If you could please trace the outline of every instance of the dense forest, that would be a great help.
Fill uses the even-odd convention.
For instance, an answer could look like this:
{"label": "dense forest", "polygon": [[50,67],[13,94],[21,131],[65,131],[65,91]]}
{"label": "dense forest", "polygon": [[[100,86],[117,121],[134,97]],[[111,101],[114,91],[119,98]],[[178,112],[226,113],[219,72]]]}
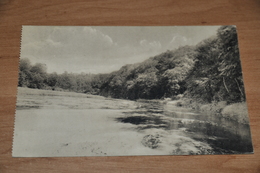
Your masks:
{"label": "dense forest", "polygon": [[63,74],[51,73],[47,73],[47,69],[46,65],[38,63],[32,65],[28,59],[20,59],[19,86],[32,88],[79,92],[102,95],[108,97],[128,99],[134,100],[137,99],[149,99],[176,98],[180,96],[193,99],[201,103],[208,103],[224,101],[231,103],[241,102],[245,100],[244,88],[240,63],[238,45],[236,28],[233,26],[223,26],[218,29],[216,35],[205,40],[194,46],[184,46],[174,50],[170,50],[150,58],[141,63],[125,65],[120,69],[109,74],[77,74],[65,72]]}

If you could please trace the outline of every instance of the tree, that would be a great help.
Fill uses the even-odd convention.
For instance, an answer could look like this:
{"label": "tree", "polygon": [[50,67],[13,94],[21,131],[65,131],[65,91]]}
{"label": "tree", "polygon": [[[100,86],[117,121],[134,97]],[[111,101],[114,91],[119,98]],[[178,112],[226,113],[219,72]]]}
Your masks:
{"label": "tree", "polygon": [[46,75],[47,71],[47,66],[45,64],[39,63],[37,63],[33,66],[32,67],[30,70],[32,73],[36,73],[41,75],[43,75],[41,76]]}
{"label": "tree", "polygon": [[45,85],[44,82],[45,79],[38,73],[32,73],[31,75],[31,79],[30,83],[28,87],[31,88],[43,89]]}
{"label": "tree", "polygon": [[20,60],[19,73],[19,77],[18,86],[23,87],[28,87],[30,83],[31,73],[30,75],[31,64],[30,60],[26,58],[21,58]]}
{"label": "tree", "polygon": [[55,72],[48,74],[47,77],[47,85],[51,87],[53,88],[51,89],[55,89],[55,87],[57,84],[58,78],[58,74]]}
{"label": "tree", "polygon": [[37,63],[35,65],[31,67],[30,72],[31,76],[31,80],[29,86],[31,88],[35,88],[42,89],[46,86],[47,80],[47,68],[45,64]]}
{"label": "tree", "polygon": [[134,86],[136,93],[137,91],[136,95],[139,96],[136,98],[145,98],[147,99],[156,98],[156,96],[157,94],[155,89],[157,85],[158,80],[156,75],[155,72],[150,72],[152,73],[147,73],[139,74],[135,81],[135,86]]}
{"label": "tree", "polygon": [[74,75],[69,73],[66,71],[60,75],[59,76],[57,82],[57,86],[65,90],[72,91],[76,91],[77,87],[77,83],[76,79]]}
{"label": "tree", "polygon": [[239,51],[238,44],[236,28],[235,26],[223,26],[218,29],[218,30],[217,34],[219,39],[219,45],[220,53],[219,57],[220,63],[219,69],[221,78],[223,79],[223,83],[225,87],[226,91],[226,92],[229,96],[229,101],[234,102],[240,101],[244,101],[245,99],[244,88],[242,76],[242,72],[239,55]]}
{"label": "tree", "polygon": [[219,84],[220,80],[218,66],[219,68],[219,62],[218,58],[219,54],[219,51],[217,43],[218,43],[218,38],[216,37],[212,37],[210,38],[205,40],[200,43],[196,46],[196,51],[194,68],[190,72],[189,76],[186,81],[187,85],[187,90],[185,94],[190,96],[191,97],[196,99],[197,101],[202,102],[211,103],[212,101],[216,101],[217,97],[215,97],[216,93],[218,93],[219,89]]}

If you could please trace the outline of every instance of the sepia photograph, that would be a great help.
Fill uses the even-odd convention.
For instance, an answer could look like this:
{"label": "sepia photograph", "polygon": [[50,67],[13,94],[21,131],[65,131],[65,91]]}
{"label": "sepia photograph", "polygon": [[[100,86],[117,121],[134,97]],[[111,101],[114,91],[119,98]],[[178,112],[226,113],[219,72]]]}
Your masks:
{"label": "sepia photograph", "polygon": [[129,156],[152,155],[211,155],[234,154],[252,154],[253,150],[242,70],[239,53],[239,47],[236,26],[227,26],[23,26],[21,36],[21,46],[19,72],[12,155],[14,157],[65,157],[88,156]]}

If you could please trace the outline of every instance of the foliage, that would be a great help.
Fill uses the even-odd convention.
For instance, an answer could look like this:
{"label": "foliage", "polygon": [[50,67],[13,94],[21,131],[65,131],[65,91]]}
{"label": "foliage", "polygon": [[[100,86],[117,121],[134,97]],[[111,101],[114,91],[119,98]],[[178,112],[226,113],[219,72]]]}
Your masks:
{"label": "foliage", "polygon": [[208,39],[204,41],[197,45],[196,50],[197,51],[196,62],[194,68],[187,79],[188,86],[187,87],[186,96],[193,98],[200,102],[205,103],[217,102],[222,101],[226,101],[229,103],[239,102],[245,100],[244,87],[242,78],[242,74],[239,56],[236,29],[234,26],[221,26],[217,32],[217,36]]}
{"label": "foliage", "polygon": [[130,65],[123,66],[120,70],[112,73],[107,80],[101,87],[101,94],[105,96],[109,96],[118,98],[137,99],[141,98],[148,99],[159,99],[165,97],[170,97],[174,96],[178,94],[182,94],[185,90],[185,79],[187,75],[192,68],[194,63],[193,59],[194,49],[189,46],[185,46],[173,51],[168,51],[159,55],[152,57],[145,61],[141,63]]}
{"label": "foliage", "polygon": [[47,68],[46,65],[38,63],[32,66],[29,60],[30,59],[21,59],[20,62],[20,64],[19,79],[18,86],[33,88],[37,88],[40,89],[44,88],[45,82],[46,82],[45,80],[47,77],[47,71],[46,73]]}
{"label": "foliage", "polygon": [[20,64],[19,77],[18,86],[25,87],[29,85],[31,76],[30,70],[31,68],[31,64],[29,60],[30,59],[22,59],[20,60]]}
{"label": "foliage", "polygon": [[56,72],[52,73],[47,73],[47,69],[46,65],[39,63],[34,64],[36,65],[31,65],[31,64],[30,60],[25,58],[24,60],[23,57],[20,61],[20,65],[19,78],[18,86],[31,88],[44,89],[48,89],[62,91],[71,91],[85,93],[96,93],[96,87],[100,87],[101,84],[98,85],[100,86],[96,86],[97,81],[102,81],[97,77],[102,75],[96,75],[94,78],[94,75],[90,74],[76,74],[65,72],[61,74],[57,74]]}
{"label": "foliage", "polygon": [[61,74],[53,73],[46,73],[47,69],[46,65],[38,63],[32,66],[28,59],[21,59],[20,63],[19,82],[19,86],[33,88],[59,90],[96,94],[117,98],[133,99],[147,99],[176,98],[177,95],[184,95],[185,98],[190,99],[201,104],[210,104],[223,101],[227,101],[227,104],[244,101],[245,100],[244,87],[242,77],[241,67],[239,57],[236,28],[233,26],[223,26],[218,29],[216,35],[204,40],[195,46],[184,46],[174,50],[165,52],[150,58],[141,63],[125,65],[118,70],[108,74],[77,74],[65,72]]}

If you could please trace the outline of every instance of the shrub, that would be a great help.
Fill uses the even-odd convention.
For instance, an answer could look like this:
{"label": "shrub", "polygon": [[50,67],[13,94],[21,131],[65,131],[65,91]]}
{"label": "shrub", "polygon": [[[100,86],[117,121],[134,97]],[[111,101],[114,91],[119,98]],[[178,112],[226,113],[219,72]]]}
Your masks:
{"label": "shrub", "polygon": [[245,102],[241,102],[243,103],[237,103],[226,106],[222,111],[222,113],[223,117],[228,118],[229,118],[240,123],[249,123],[248,115],[248,111],[247,106]]}
{"label": "shrub", "polygon": [[171,99],[174,100],[179,100],[183,98],[183,94],[177,94],[179,95],[172,96]]}
{"label": "shrub", "polygon": [[224,108],[225,106],[226,108],[227,103],[226,101],[222,101],[220,102],[216,102],[209,104],[205,104],[200,107],[200,111],[205,112],[212,114],[221,113],[221,112]]}
{"label": "shrub", "polygon": [[182,105],[185,107],[190,108],[194,110],[200,110],[200,108],[202,104],[196,100],[195,99],[191,99],[183,97],[181,100],[182,101]]}

